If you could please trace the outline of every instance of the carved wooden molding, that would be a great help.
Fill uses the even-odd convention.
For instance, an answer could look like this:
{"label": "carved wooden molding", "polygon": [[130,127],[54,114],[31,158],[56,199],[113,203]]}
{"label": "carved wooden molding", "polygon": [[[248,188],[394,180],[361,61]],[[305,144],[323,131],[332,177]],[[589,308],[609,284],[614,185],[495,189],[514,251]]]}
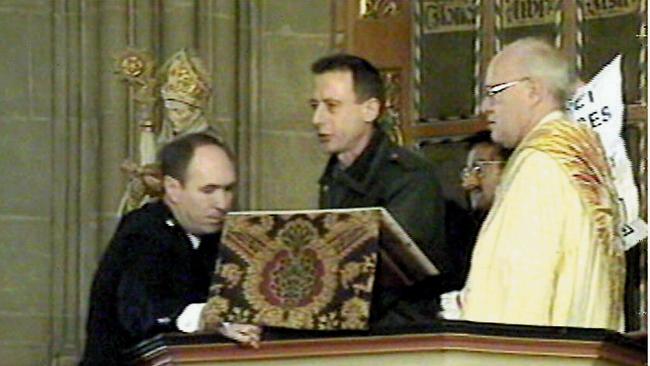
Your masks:
{"label": "carved wooden molding", "polygon": [[392,17],[400,13],[402,4],[401,6],[398,1],[392,0],[360,0],[360,7],[359,5],[360,13],[360,17],[364,19],[379,19]]}
{"label": "carved wooden molding", "polygon": [[[138,365],[160,365],[163,361],[175,364],[187,364],[202,362],[289,360],[289,359],[319,357],[324,358],[363,355],[379,355],[393,353],[429,352],[433,355],[444,353],[451,362],[459,352],[481,353],[487,355],[507,355],[559,357],[570,359],[582,359],[608,361],[623,365],[643,365],[646,357],[643,352],[601,339],[588,340],[566,339],[532,338],[458,333],[451,332],[436,334],[410,334],[379,336],[307,339],[297,340],[267,341],[262,343],[260,349],[244,348],[231,344],[202,342],[193,344],[191,337],[185,337],[187,342],[167,344],[162,344],[140,356]],[[181,338],[177,336],[174,341],[178,342]],[[446,351],[456,351],[451,354]]]}
{"label": "carved wooden molding", "polygon": [[403,128],[403,112],[401,109],[403,98],[402,74],[399,70],[389,69],[381,69],[380,73],[383,80],[385,91],[385,101],[383,114],[381,117],[380,122],[385,130],[393,141],[399,145],[403,145],[404,141]]}

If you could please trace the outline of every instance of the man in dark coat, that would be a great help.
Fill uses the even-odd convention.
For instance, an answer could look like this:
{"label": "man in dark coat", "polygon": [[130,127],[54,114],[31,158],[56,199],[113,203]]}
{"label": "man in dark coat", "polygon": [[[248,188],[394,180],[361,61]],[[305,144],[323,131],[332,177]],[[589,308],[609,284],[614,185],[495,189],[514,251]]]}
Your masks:
{"label": "man in dark coat", "polygon": [[164,196],[162,201],[149,203],[123,217],[99,265],[92,285],[87,330],[87,341],[81,365],[121,365],[125,363],[121,356],[122,351],[157,333],[179,330],[177,320],[189,305],[206,301],[218,250],[219,234],[225,214],[231,209],[236,178],[232,156],[226,147],[213,137],[203,134],[191,134],[174,141],[163,148],[159,155],[163,176]]}
{"label": "man in dark coat", "polygon": [[[313,121],[322,149],[332,155],[320,180],[320,208],[345,208],[379,206],[385,207],[395,218],[429,258],[444,275],[451,271],[445,246],[444,203],[434,170],[427,161],[412,151],[396,146],[377,126],[377,120],[380,115],[384,101],[383,83],[377,69],[364,59],[345,54],[326,57],[316,61],[312,66],[312,71],[315,76],[315,88],[310,103],[314,111]],[[435,317],[438,310],[437,299],[441,289],[436,288],[439,279],[431,278],[408,288],[389,288],[375,287],[370,324],[390,325],[431,320]]]}

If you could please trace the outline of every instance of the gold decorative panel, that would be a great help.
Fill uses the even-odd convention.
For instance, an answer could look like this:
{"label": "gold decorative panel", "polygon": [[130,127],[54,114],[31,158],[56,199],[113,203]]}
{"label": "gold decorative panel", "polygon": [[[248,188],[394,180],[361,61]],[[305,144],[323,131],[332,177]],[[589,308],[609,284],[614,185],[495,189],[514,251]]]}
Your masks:
{"label": "gold decorative panel", "polygon": [[478,80],[476,74],[476,62],[480,47],[477,29],[481,25],[480,8],[480,1],[476,0],[425,0],[417,0],[413,8],[414,30],[413,74],[414,84],[413,106],[416,112],[416,119],[420,124],[436,120],[467,118],[474,114],[475,100],[474,93],[475,85]]}
{"label": "gold decorative panel", "polygon": [[495,21],[498,47],[500,49],[502,45],[510,43],[520,38],[532,36],[544,38],[552,42],[558,40],[561,32],[562,17],[561,0],[497,0],[495,3],[495,13],[496,17]]}
{"label": "gold decorative panel", "polygon": [[422,1],[422,20],[421,25],[423,34],[469,31],[473,30],[476,26],[478,10],[474,0],[436,0],[432,1]]}
{"label": "gold decorative panel", "polygon": [[602,18],[636,13],[639,10],[640,0],[609,1],[595,0],[582,0],[580,3],[584,14],[584,18],[587,19]]}
{"label": "gold decorative panel", "polygon": [[393,0],[361,0],[359,10],[360,8],[360,17],[367,19],[377,19],[395,16],[400,12],[400,5],[397,1]]}
{"label": "gold decorative panel", "polygon": [[504,28],[508,28],[524,26],[530,26],[546,24],[552,24],[555,19],[555,13],[559,5],[559,0],[539,0],[535,1],[525,0],[502,0],[501,7],[502,24]]}

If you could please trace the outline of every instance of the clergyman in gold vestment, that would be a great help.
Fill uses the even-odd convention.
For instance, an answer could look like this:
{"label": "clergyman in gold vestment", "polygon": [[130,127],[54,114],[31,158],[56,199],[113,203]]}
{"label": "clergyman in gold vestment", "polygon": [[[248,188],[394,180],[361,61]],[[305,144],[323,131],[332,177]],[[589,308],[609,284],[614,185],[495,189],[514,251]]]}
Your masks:
{"label": "clergyman in gold vestment", "polygon": [[576,80],[569,63],[557,49],[540,40],[529,38],[516,41],[503,49],[490,63],[486,79],[486,95],[481,106],[489,119],[492,140],[515,150],[504,171],[502,181],[497,191],[495,203],[481,229],[473,254],[469,277],[461,296],[462,319],[471,321],[542,325],[605,328],[621,331],[623,325],[624,255],[618,228],[621,220],[611,175],[600,140],[593,131],[569,120],[562,112],[564,102],[573,90]]}

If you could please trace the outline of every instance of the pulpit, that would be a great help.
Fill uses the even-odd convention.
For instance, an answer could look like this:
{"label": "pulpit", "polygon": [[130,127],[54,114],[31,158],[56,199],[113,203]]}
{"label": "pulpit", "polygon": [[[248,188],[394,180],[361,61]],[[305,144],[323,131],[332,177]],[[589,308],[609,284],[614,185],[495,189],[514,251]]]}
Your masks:
{"label": "pulpit", "polygon": [[634,338],[616,332],[600,329],[528,326],[480,323],[457,321],[437,321],[432,324],[358,331],[336,332],[301,331],[272,328],[266,329],[260,347],[256,349],[241,347],[215,334],[162,334],[143,342],[127,353],[135,365],[351,365],[357,366],[370,365],[482,365],[647,365],[647,339],[643,336]]}

